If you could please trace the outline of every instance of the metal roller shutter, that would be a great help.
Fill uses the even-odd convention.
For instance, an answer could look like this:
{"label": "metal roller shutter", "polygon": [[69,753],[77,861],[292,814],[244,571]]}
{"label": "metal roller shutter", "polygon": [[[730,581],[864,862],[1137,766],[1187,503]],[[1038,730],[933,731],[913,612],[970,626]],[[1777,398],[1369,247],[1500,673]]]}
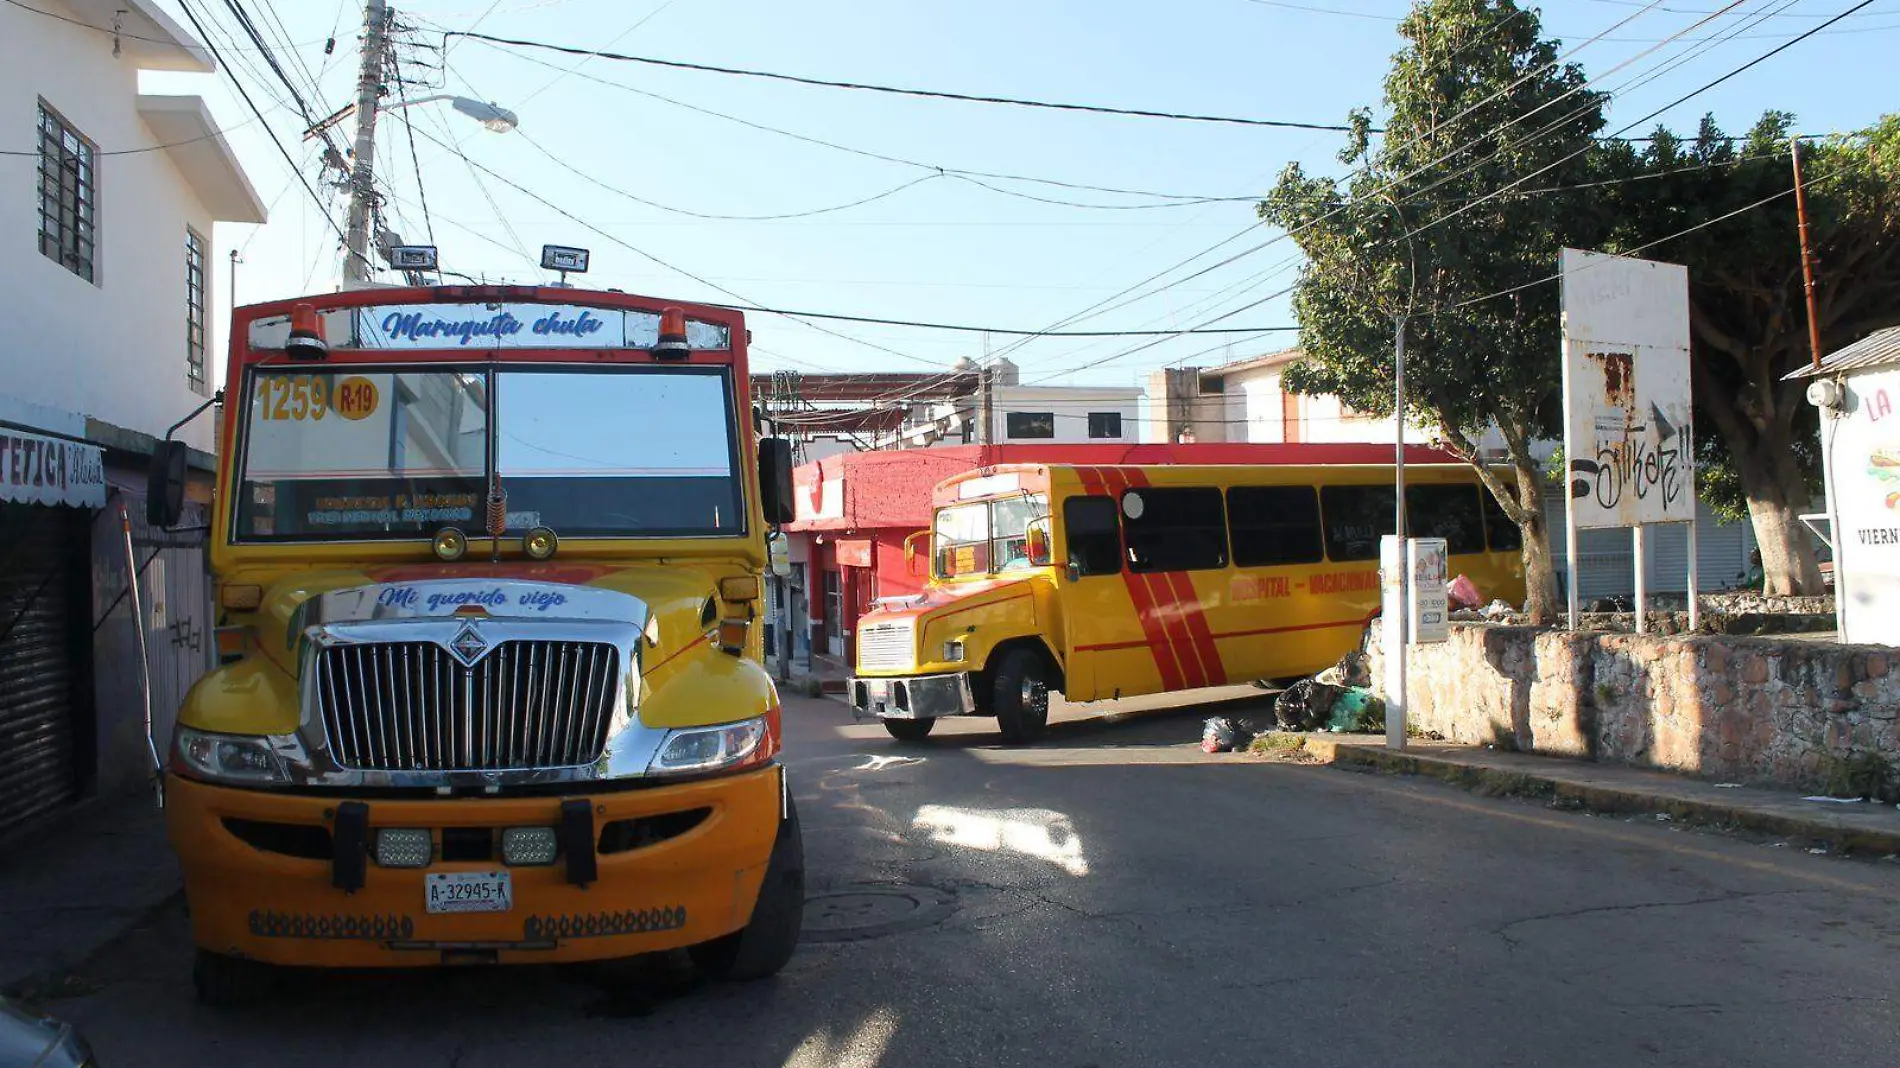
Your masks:
{"label": "metal roller shutter", "polygon": [[85,513],[73,508],[0,503],[0,835],[74,799],[78,785],[74,723],[74,600],[79,588],[72,561],[85,544]]}

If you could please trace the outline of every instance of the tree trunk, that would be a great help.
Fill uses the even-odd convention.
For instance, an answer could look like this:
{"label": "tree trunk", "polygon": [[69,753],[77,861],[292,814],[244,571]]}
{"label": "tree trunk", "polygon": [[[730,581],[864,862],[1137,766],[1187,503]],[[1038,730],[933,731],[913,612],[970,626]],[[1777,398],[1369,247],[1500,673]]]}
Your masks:
{"label": "tree trunk", "polygon": [[1735,454],[1735,465],[1743,487],[1762,560],[1765,594],[1772,596],[1818,596],[1825,592],[1811,534],[1796,516],[1812,504],[1807,483],[1790,449],[1763,442],[1757,449]]}
{"label": "tree trunk", "polygon": [[1559,608],[1554,561],[1549,541],[1549,532],[1542,506],[1542,478],[1535,464],[1527,458],[1518,458],[1514,465],[1517,501],[1526,514],[1518,518],[1530,520],[1519,523],[1522,534],[1522,557],[1527,592],[1526,613],[1531,625],[1546,625],[1557,621]]}

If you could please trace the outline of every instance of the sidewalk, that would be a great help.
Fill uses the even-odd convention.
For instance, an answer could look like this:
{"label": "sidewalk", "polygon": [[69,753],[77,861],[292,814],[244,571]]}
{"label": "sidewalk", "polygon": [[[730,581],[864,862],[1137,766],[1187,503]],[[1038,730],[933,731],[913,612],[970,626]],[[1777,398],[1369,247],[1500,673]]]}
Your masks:
{"label": "sidewalk", "polygon": [[54,818],[48,825],[7,843],[0,857],[0,991],[12,990],[28,982],[53,977],[72,968],[134,926],[180,891],[181,881],[152,793],[140,792],[121,798],[92,802]]}
{"label": "sidewalk", "polygon": [[1786,791],[1711,783],[1658,771],[1442,743],[1410,741],[1403,752],[1388,751],[1381,736],[1313,734],[1305,736],[1304,749],[1323,761],[1342,767],[1429,776],[1484,793],[1548,798],[1598,812],[1652,813],[1683,821],[1797,840],[1839,851],[1884,855],[1900,854],[1900,807],[1880,802],[1839,803],[1808,800]]}

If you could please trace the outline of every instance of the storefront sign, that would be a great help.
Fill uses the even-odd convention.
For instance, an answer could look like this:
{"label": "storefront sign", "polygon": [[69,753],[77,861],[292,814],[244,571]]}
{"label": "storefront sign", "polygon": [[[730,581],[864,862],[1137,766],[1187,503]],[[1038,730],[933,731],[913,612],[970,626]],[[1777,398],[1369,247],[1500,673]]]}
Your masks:
{"label": "storefront sign", "polygon": [[1832,424],[1825,436],[1830,451],[1827,467],[1836,517],[1834,539],[1843,642],[1860,644],[1900,644],[1900,406],[1900,370],[1858,374],[1848,379],[1848,401],[1840,415],[1826,415]]}
{"label": "storefront sign", "polygon": [[872,566],[871,542],[867,540],[846,540],[842,539],[836,542],[836,554],[838,563],[842,566],[868,568]]}
{"label": "storefront sign", "polygon": [[106,484],[102,451],[95,446],[22,432],[0,429],[0,500],[33,504],[59,504],[96,508],[104,506]]}

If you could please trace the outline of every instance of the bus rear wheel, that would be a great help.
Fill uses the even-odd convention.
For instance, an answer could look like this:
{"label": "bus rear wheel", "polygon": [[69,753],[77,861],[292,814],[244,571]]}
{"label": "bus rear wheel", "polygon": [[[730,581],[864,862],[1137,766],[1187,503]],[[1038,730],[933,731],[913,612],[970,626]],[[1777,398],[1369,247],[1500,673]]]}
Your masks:
{"label": "bus rear wheel", "polygon": [[1046,668],[1041,656],[1029,649],[1014,649],[1004,654],[993,674],[992,707],[997,717],[1001,734],[1006,742],[1021,744],[1037,741],[1046,731],[1049,706],[1049,691]]}
{"label": "bus rear wheel", "polygon": [[883,724],[888,733],[896,740],[904,742],[920,742],[926,739],[935,726],[935,718],[905,719],[883,719]]}
{"label": "bus rear wheel", "polygon": [[233,1009],[258,1005],[268,1000],[274,987],[275,973],[271,966],[259,962],[217,953],[200,948],[196,950],[192,975],[194,988],[200,1003],[210,1008]]}

